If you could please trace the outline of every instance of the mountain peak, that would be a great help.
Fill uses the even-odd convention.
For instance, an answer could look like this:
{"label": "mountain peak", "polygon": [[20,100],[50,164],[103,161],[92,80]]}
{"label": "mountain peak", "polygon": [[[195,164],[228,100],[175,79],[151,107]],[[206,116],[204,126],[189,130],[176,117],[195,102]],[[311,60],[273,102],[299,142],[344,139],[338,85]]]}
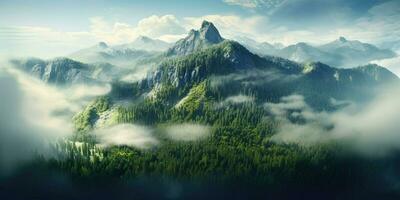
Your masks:
{"label": "mountain peak", "polygon": [[207,21],[203,21],[201,26],[200,33],[202,37],[210,42],[215,44],[220,42],[223,40],[219,32],[216,27],[215,27],[213,23]]}
{"label": "mountain peak", "polygon": [[207,21],[203,21],[200,29],[198,30],[190,30],[189,35],[184,38],[176,42],[174,46],[168,50],[167,54],[170,55],[187,55],[201,49],[204,49],[215,44],[221,43],[224,39],[221,36],[219,32],[213,23]]}
{"label": "mountain peak", "polygon": [[341,36],[341,38],[340,36],[338,40],[341,42],[347,42],[347,39],[345,37]]}
{"label": "mountain peak", "polygon": [[310,45],[304,42],[300,42],[298,43],[294,46],[303,47],[309,47]]}
{"label": "mountain peak", "polygon": [[146,36],[140,35],[141,36],[137,37],[136,41],[143,41],[144,42],[153,41],[153,39]]}
{"label": "mountain peak", "polygon": [[205,28],[211,25],[213,26],[214,25],[210,22],[205,20],[202,22],[201,28]]}
{"label": "mountain peak", "polygon": [[104,42],[99,42],[98,45],[100,48],[108,48],[108,45]]}

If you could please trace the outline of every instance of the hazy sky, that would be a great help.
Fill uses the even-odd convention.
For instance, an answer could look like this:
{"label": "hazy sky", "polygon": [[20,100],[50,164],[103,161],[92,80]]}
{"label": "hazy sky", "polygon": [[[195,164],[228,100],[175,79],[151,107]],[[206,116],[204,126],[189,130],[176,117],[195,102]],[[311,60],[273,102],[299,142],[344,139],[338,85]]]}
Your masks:
{"label": "hazy sky", "polygon": [[130,42],[140,35],[144,35],[169,41],[174,41],[184,35],[189,29],[198,27],[202,20],[206,19],[215,23],[224,37],[230,38],[245,36],[261,41],[276,42],[281,42],[287,45],[301,41],[317,44],[330,41],[343,36],[399,50],[400,40],[400,0],[260,0],[206,0],[198,1],[176,0],[149,0],[145,1],[135,0],[24,0],[0,0],[0,56],[7,56],[11,55],[49,57],[66,55],[78,49],[92,45],[100,41],[114,44]]}

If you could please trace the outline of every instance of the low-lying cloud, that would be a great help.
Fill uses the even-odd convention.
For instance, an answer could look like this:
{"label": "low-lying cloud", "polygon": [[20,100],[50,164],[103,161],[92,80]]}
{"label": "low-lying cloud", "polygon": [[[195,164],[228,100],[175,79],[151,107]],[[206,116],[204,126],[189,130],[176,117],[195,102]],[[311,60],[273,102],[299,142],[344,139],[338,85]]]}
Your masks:
{"label": "low-lying cloud", "polygon": [[382,90],[375,98],[365,105],[349,104],[343,108],[332,113],[315,111],[305,102],[303,97],[299,95],[294,95],[282,98],[280,103],[266,103],[265,107],[272,115],[275,119],[281,122],[280,128],[277,134],[272,137],[273,141],[286,143],[297,143],[305,145],[310,145],[322,142],[333,141],[347,141],[352,143],[352,148],[358,152],[365,154],[374,156],[385,155],[391,151],[400,149],[400,124],[397,122],[400,117],[400,108],[398,105],[400,101],[400,91],[399,87],[392,87]]}
{"label": "low-lying cloud", "polygon": [[180,141],[195,141],[201,139],[203,139],[210,135],[211,131],[211,129],[209,126],[197,124],[184,123],[184,124],[171,125],[166,128],[166,132],[167,136],[173,140]]}
{"label": "low-lying cloud", "polygon": [[25,83],[18,82],[16,78],[2,70],[0,73],[0,94],[1,98],[0,109],[0,170],[0,174],[10,172],[15,167],[25,161],[31,159],[35,152],[42,153],[46,153],[48,141],[53,141],[57,138],[66,136],[72,132],[72,127],[68,120],[62,116],[54,116],[53,114],[64,102],[59,101],[57,93],[49,93],[44,96],[40,88],[36,88],[32,83],[27,89]]}
{"label": "low-lying cloud", "polygon": [[149,128],[142,126],[135,125],[131,124],[121,124],[103,129],[97,130],[95,132],[100,144],[106,146],[129,146],[136,147],[142,149],[147,149],[156,146],[159,142],[152,134],[153,131]]}
{"label": "low-lying cloud", "polygon": [[232,73],[228,75],[219,76],[215,76],[211,77],[211,81],[210,83],[212,87],[217,87],[222,85],[226,85],[234,83],[239,83],[242,85],[250,85],[259,86],[267,84],[272,82],[276,82],[283,83],[292,81],[300,77],[299,75],[291,75],[283,74],[277,70],[266,69],[268,70],[252,69],[254,70],[249,70],[241,71],[237,73]]}
{"label": "low-lying cloud", "polygon": [[238,105],[248,103],[254,103],[255,101],[255,97],[242,94],[236,94],[238,95],[229,96],[222,101],[214,104],[215,108],[222,108],[226,106],[233,105]]}
{"label": "low-lying cloud", "polygon": [[41,81],[26,74],[2,64],[0,67],[0,94],[1,98],[0,109],[0,174],[10,172],[16,167],[26,161],[33,158],[34,154],[51,155],[48,148],[50,143],[57,141],[57,139],[70,136],[73,132],[72,115],[83,107],[84,102],[88,101],[98,95],[106,93],[109,89],[101,87],[95,87],[77,86],[70,88],[58,88],[47,85]]}
{"label": "low-lying cloud", "polygon": [[238,104],[243,103],[254,102],[255,98],[250,96],[239,94],[240,95],[230,96],[225,99],[225,102],[229,103]]}

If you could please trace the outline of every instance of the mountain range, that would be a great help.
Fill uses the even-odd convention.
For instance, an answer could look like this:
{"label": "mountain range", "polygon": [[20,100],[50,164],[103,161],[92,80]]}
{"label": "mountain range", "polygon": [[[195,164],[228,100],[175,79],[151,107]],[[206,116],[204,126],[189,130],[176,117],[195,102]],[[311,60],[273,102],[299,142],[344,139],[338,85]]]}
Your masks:
{"label": "mountain range", "polygon": [[105,42],[101,42],[94,46],[84,49],[78,51],[67,56],[69,58],[83,62],[106,62],[111,63],[117,65],[130,65],[134,64],[138,61],[152,58],[156,57],[172,45],[163,41],[143,36],[139,36],[134,42],[112,46],[107,45]]}
{"label": "mountain range", "polygon": [[[165,55],[170,56],[178,56],[187,55],[201,49],[205,49],[214,44],[220,43],[225,40],[220,34],[216,27],[212,23],[205,21],[199,30],[191,30],[187,36],[179,40],[174,44],[167,43],[161,40],[148,38],[150,37],[141,36],[131,43],[110,46],[103,42],[89,48],[80,50],[67,56],[69,58],[84,62],[107,62],[116,65],[134,65],[158,58]],[[297,62],[321,62],[334,67],[343,68],[349,68],[357,66],[365,65],[372,61],[396,57],[396,53],[388,49],[381,49],[373,45],[355,40],[349,40],[343,37],[323,45],[312,45],[302,42],[284,47],[281,43],[271,44],[267,42],[258,42],[250,38],[244,37],[237,37],[234,39],[243,45],[252,52],[262,56],[275,56],[285,58]]]}
{"label": "mountain range", "polygon": [[57,58],[48,60],[44,60],[36,58],[18,59],[10,60],[10,63],[15,67],[22,70],[39,79],[46,83],[61,86],[76,84],[94,84],[111,82],[117,75],[119,70],[114,66],[110,64],[106,63],[88,64],[77,61],[67,58],[59,57],[61,58]]}
{"label": "mountain range", "polygon": [[317,46],[315,46],[302,42],[282,48],[277,47],[266,42],[260,43],[248,38],[243,39],[243,36],[240,40],[243,44],[253,52],[262,55],[271,55],[286,58],[298,62],[302,62],[319,61],[335,67],[344,68],[348,68],[367,64],[371,61],[396,57],[396,53],[388,49],[381,49],[373,45],[355,40],[348,40],[343,37],[341,37],[329,43]]}
{"label": "mountain range", "polygon": [[[377,56],[385,56],[388,51],[380,50],[373,46],[355,41],[348,41],[343,38],[317,48],[304,43],[301,43],[283,48],[279,50],[282,57],[289,57],[293,60],[323,58],[326,62],[312,62],[300,63],[274,56],[260,56],[253,53],[244,46],[237,42],[223,38],[213,23],[204,21],[199,30],[191,30],[186,37],[178,41],[163,52],[153,52],[142,50],[133,50],[136,44],[142,48],[154,48],[159,45],[167,45],[162,42],[143,37],[130,44],[111,47],[104,43],[100,43],[94,47],[80,51],[77,55],[85,56],[94,54],[96,59],[90,60],[92,64],[86,64],[66,58],[61,58],[45,61],[39,59],[17,60],[12,61],[16,66],[46,82],[56,84],[98,82],[113,82],[129,72],[130,68],[125,68],[127,72],[113,65],[100,62],[109,61],[108,57],[136,60],[140,57],[148,59],[143,68],[150,65],[155,65],[154,69],[149,69],[146,76],[142,79],[133,83],[119,83],[125,86],[113,88],[113,94],[129,92],[121,97],[132,98],[136,95],[146,98],[159,98],[173,106],[186,97],[200,84],[206,84],[209,90],[218,91],[218,96],[212,97],[218,101],[233,95],[251,95],[259,102],[276,99],[295,93],[305,96],[309,103],[318,107],[326,107],[332,98],[342,100],[359,100],[371,95],[374,90],[382,85],[400,81],[398,77],[385,68],[370,64],[354,68],[344,69],[332,67],[324,63],[334,62],[341,59],[346,55],[351,55],[361,51],[366,55],[372,52]],[[327,51],[341,51],[333,56]],[[264,45],[275,49],[277,47]],[[164,94],[167,87],[169,92]],[[117,91],[122,87],[124,91]],[[100,59],[96,60],[99,55]],[[152,57],[156,54],[156,58]]]}

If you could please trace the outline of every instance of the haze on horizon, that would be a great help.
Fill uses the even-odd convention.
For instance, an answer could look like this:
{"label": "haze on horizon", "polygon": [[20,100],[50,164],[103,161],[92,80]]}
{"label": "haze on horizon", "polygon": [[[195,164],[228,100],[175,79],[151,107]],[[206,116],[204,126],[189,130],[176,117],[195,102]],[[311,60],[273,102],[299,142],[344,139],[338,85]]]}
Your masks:
{"label": "haze on horizon", "polygon": [[167,41],[172,42],[183,37],[189,30],[199,26],[203,19],[211,21],[217,26],[224,37],[233,39],[245,36],[259,42],[280,43],[287,45],[302,42],[317,44],[329,42],[343,36],[348,39],[371,43],[380,47],[399,51],[400,35],[400,2],[396,0],[358,0],[352,1],[340,0],[327,2],[315,0],[297,0],[293,1],[283,0],[207,0],[199,2],[193,2],[177,0],[167,2],[158,0],[145,2],[121,0],[113,1],[98,0],[80,1],[75,0],[69,1],[32,0],[28,1],[16,0],[5,0],[0,2],[0,44],[0,57],[9,56],[33,56],[47,58],[66,55],[79,49],[93,45],[101,41],[111,44],[127,43],[142,35]]}
{"label": "haze on horizon", "polygon": [[218,199],[222,198],[253,199],[264,197],[322,199],[374,199],[381,196],[400,197],[400,134],[400,106],[400,0],[213,0],[195,1],[174,0],[168,1],[110,0],[2,0],[0,4],[0,123],[0,199],[52,199],[56,198],[83,199],[89,197],[97,199]]}

